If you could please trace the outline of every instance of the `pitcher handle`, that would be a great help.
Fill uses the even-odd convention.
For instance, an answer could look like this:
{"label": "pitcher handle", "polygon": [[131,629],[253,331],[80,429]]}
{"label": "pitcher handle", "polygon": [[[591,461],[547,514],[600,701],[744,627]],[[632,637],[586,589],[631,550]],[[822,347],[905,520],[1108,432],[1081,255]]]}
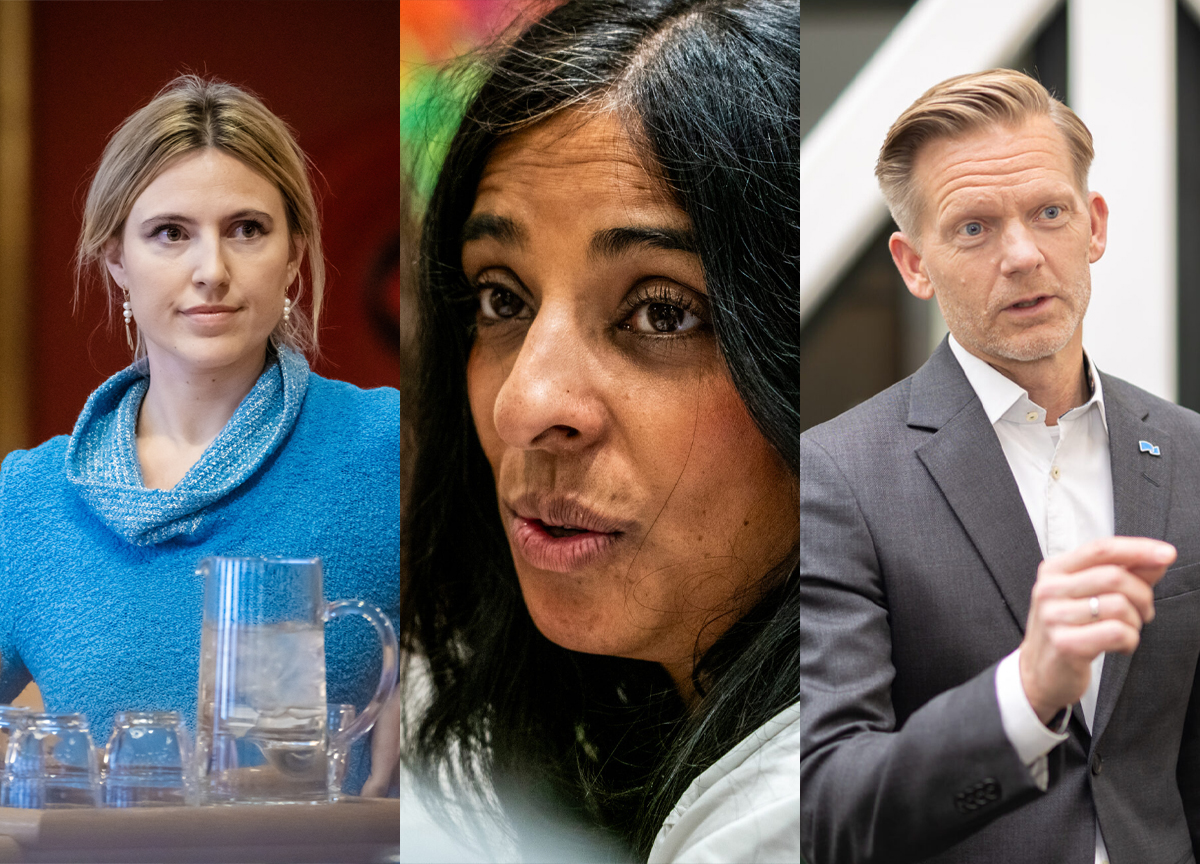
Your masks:
{"label": "pitcher handle", "polygon": [[398,671],[398,645],[393,626],[388,616],[377,607],[359,600],[336,600],[326,605],[324,617],[325,622],[352,614],[362,615],[374,626],[382,644],[382,670],[379,684],[371,701],[349,726],[331,739],[332,746],[346,748],[370,729],[383,705],[391,695],[396,683]]}

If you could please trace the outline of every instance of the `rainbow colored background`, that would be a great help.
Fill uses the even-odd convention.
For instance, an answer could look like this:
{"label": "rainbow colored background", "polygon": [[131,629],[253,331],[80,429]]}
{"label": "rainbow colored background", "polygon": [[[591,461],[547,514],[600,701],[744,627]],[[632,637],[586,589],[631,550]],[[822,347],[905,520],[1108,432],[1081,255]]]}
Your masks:
{"label": "rainbow colored background", "polygon": [[526,15],[537,5],[536,0],[400,0],[400,104],[401,154],[414,186],[414,203],[419,212],[432,189],[446,146],[458,123],[469,74],[449,76],[440,74],[449,62],[488,42],[519,17]]}

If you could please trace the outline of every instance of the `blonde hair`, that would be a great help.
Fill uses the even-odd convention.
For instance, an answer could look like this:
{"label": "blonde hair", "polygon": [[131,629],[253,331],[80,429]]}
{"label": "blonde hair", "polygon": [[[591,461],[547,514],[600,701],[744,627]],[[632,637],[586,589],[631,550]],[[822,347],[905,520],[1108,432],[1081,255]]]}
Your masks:
{"label": "blonde hair", "polygon": [[[252,94],[233,85],[188,74],[175,78],[147,104],[125,120],[108,142],[88,192],[76,254],[76,303],[80,294],[80,286],[89,272],[97,275],[105,287],[111,322],[122,301],[121,289],[113,281],[105,263],[105,248],[111,239],[120,238],[132,206],[143,191],[178,157],[210,146],[235,157],[274,184],[282,194],[290,236],[304,238],[312,290],[311,313],[303,312],[304,279],[298,276],[299,290],[293,300],[288,323],[278,324],[270,339],[311,356],[317,352],[319,319],[323,301],[325,268],[321,245],[319,212],[309,179],[308,161],[285,123]],[[146,348],[139,332],[135,356],[143,356]]]}
{"label": "blonde hair", "polygon": [[1049,117],[1065,138],[1073,163],[1076,185],[1082,194],[1087,194],[1087,177],[1094,155],[1091,133],[1073,111],[1050,94],[1042,84],[1025,74],[1012,69],[995,69],[950,78],[934,86],[917,99],[891,126],[877,160],[875,173],[893,218],[901,230],[915,239],[924,201],[913,181],[913,166],[920,149],[930,141],[961,136],[997,124],[1014,127],[1038,117]]}

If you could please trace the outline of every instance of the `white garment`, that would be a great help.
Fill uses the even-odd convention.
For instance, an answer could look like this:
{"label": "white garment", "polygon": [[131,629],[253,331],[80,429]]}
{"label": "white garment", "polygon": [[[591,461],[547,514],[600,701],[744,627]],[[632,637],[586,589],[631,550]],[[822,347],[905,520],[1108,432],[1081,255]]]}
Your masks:
{"label": "white garment", "polygon": [[717,864],[721,862],[741,862],[745,864],[790,863],[800,862],[800,706],[796,704],[785,709],[736,745],[690,784],[662,825],[649,854],[648,864]]}
{"label": "white garment", "polygon": [[[1053,556],[1114,533],[1114,509],[1109,444],[1101,380],[1089,358],[1084,357],[1092,394],[1086,402],[1061,416],[1056,426],[1045,425],[1045,410],[1030,400],[1027,391],[966,350],[951,335],[950,346],[994,428],[1038,538],[1043,557]],[[1048,783],[1047,753],[1066,739],[1066,721],[1059,731],[1048,730],[1035,715],[1019,679],[1019,650],[1002,660],[996,674],[996,689],[1004,730],[1042,790]],[[1104,659],[1103,653],[1093,660],[1090,684],[1080,701],[1088,728],[1092,728]],[[1108,856],[1097,818],[1095,864],[1108,864]]]}

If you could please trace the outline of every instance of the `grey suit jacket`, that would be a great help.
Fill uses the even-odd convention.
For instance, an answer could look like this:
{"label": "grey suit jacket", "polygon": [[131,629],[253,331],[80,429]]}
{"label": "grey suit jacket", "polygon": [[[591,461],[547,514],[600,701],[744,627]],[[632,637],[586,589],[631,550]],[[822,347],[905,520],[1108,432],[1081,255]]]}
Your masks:
{"label": "grey suit jacket", "polygon": [[[1174,864],[1193,861],[1200,844],[1200,692],[1196,676],[1200,646],[1200,416],[1106,375],[1102,378],[1112,458],[1116,534],[1164,538],[1178,546],[1179,559],[1155,589],[1157,617],[1145,627],[1136,653],[1106,657],[1091,736],[1076,705],[1068,740],[1050,753],[1050,788],[1041,793],[1004,734],[994,688],[995,664],[1020,644],[1041,554],[1037,538],[993,428],[946,341],[916,374],[847,413],[801,436],[801,784],[803,849],[811,864],[921,861],[1092,864],[1097,813],[1113,864]],[[1139,451],[1141,439],[1160,446],[1160,457]]]}

